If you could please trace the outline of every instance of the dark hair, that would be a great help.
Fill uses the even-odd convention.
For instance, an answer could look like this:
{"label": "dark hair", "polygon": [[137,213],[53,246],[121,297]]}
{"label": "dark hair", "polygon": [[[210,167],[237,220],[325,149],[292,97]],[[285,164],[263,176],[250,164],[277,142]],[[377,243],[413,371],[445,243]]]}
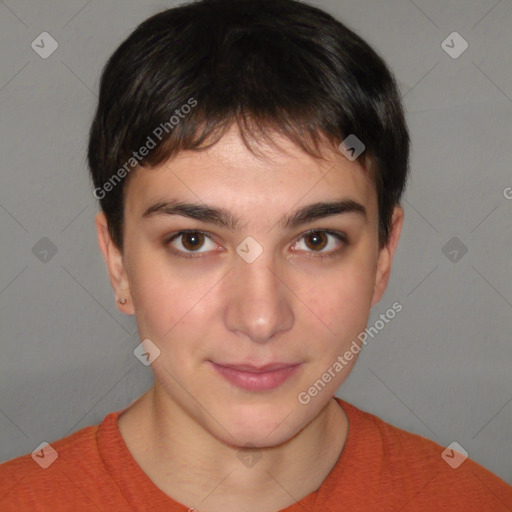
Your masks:
{"label": "dark hair", "polygon": [[324,11],[296,0],[200,0],[158,13],[140,24],[111,56],[102,72],[98,106],[90,131],[88,161],[97,197],[106,216],[113,241],[122,250],[125,178],[132,168],[157,166],[180,151],[206,149],[216,143],[236,121],[246,147],[255,154],[251,141],[266,140],[273,145],[272,132],[281,133],[311,156],[321,158],[320,143],[339,144],[352,133],[365,144],[364,164],[376,187],[379,209],[379,246],[387,244],[393,207],[399,204],[407,179],[409,160],[409,135],[395,78],[383,60],[363,39]]}

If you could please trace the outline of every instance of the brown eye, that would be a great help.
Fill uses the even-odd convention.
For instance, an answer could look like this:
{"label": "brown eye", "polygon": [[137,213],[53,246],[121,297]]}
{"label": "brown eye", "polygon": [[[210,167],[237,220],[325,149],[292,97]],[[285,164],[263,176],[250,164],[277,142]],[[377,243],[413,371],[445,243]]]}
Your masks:
{"label": "brown eye", "polygon": [[294,245],[292,249],[295,253],[297,251],[303,253],[305,257],[318,258],[328,258],[341,255],[343,250],[350,244],[346,233],[327,230],[313,230],[303,234],[300,238]]}
{"label": "brown eye", "polygon": [[164,240],[164,245],[169,247],[172,253],[178,256],[189,257],[195,257],[204,256],[209,252],[215,251],[216,245],[209,235],[203,232],[190,230],[191,231],[181,231]]}
{"label": "brown eye", "polygon": [[321,231],[317,231],[315,232],[310,232],[309,234],[305,235],[304,239],[308,248],[315,250],[320,250],[324,249],[328,242],[328,238],[326,233]]}
{"label": "brown eye", "polygon": [[204,243],[205,235],[199,232],[188,232],[182,234],[182,244],[185,249],[190,251],[194,251],[200,248]]}

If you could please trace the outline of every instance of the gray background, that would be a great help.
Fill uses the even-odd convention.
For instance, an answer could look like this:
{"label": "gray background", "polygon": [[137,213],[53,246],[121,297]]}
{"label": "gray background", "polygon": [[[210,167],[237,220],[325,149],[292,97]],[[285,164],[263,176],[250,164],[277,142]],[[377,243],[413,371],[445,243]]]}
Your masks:
{"label": "gray background", "polygon": [[[355,369],[337,395],[401,428],[424,435],[444,446],[456,440],[474,459],[512,484],[512,388],[511,384],[512,280],[512,200],[510,150],[512,138],[512,1],[494,0],[323,0],[317,4],[341,19],[373,45],[394,70],[402,89],[413,145],[410,181],[404,202],[406,221],[389,287],[382,301],[372,311],[369,326],[397,300],[404,308],[365,348]],[[97,208],[85,164],[86,137],[96,103],[99,74],[107,58],[136,25],[158,10],[175,5],[165,1],[6,0],[0,3],[1,50],[0,109],[2,118],[0,224],[2,230],[0,292],[2,337],[0,363],[0,461],[31,451],[43,441],[51,442],[87,425],[100,422],[108,412],[125,407],[151,385],[153,375],[131,353],[139,343],[133,319],[118,312],[96,241],[93,220]],[[445,53],[440,43],[457,30],[470,46],[457,60]],[[45,30],[60,46],[51,56],[43,60],[30,45]],[[47,236],[58,252],[44,254],[36,243]],[[454,236],[460,245],[442,249]],[[462,258],[461,243],[469,250]]]}

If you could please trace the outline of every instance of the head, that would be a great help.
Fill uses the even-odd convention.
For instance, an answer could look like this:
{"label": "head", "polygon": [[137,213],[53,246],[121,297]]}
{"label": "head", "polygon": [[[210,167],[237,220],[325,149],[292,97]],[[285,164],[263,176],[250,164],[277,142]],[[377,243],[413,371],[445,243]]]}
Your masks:
{"label": "head", "polygon": [[[395,78],[380,57],[360,37],[325,12],[295,0],[202,0],[156,14],[144,22],[123,42],[108,61],[101,78],[99,104],[90,132],[88,160],[101,211],[97,217],[98,237],[116,296],[129,298],[120,310],[135,315],[141,339],[150,339],[161,351],[152,365],[157,387],[173,404],[217,438],[229,444],[265,446],[283,443],[316,417],[348,375],[356,356],[307,405],[296,399],[327,371],[365,328],[371,307],[381,299],[387,284],[403,218],[400,202],[408,174],[409,138]],[[214,365],[246,364],[258,367],[275,363],[295,364],[294,371],[279,385],[269,389],[248,390],[227,380]],[[354,160],[339,145],[352,134],[364,144],[364,151]]]}

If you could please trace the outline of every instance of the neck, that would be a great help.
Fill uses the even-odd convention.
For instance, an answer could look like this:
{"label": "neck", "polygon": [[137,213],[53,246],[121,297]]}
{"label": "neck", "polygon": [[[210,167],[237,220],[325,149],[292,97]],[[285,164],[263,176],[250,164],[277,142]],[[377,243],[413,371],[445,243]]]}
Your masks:
{"label": "neck", "polygon": [[130,452],[143,471],[161,490],[177,501],[201,512],[223,511],[274,512],[291,505],[318,489],[337,461],[346,440],[348,429],[348,420],[343,410],[335,400],[331,399],[315,418],[305,427],[289,440],[279,445],[265,448],[251,449],[227,445],[214,437],[198,424],[162,392],[157,387],[153,387],[122,414],[118,420],[120,432]]}

